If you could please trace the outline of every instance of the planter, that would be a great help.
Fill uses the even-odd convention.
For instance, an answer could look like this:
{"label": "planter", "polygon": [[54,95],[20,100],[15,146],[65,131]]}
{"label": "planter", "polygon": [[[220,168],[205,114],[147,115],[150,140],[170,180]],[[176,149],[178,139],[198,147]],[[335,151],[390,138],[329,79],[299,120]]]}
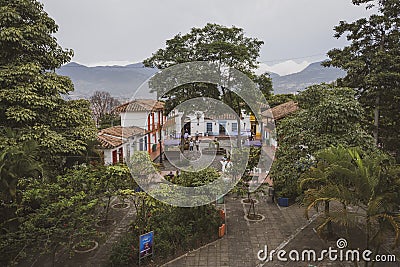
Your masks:
{"label": "planter", "polygon": [[87,241],[81,242],[73,246],[73,248],[74,252],[79,253],[87,253],[92,251],[98,248],[99,245],[97,241],[91,240],[89,241]]}
{"label": "planter", "polygon": [[112,226],[116,224],[116,221],[113,219],[106,219],[108,220],[102,219],[104,220],[101,220],[97,222],[96,222],[95,226],[97,227],[104,228]]}
{"label": "planter", "polygon": [[219,234],[219,238],[222,238],[225,234],[225,230],[226,232],[225,228],[226,228],[225,224],[222,224],[221,228],[220,226],[219,228],[219,232],[218,230]]}
{"label": "planter", "polygon": [[263,221],[265,218],[266,217],[260,214],[253,214],[247,215],[247,214],[244,216],[245,220],[250,221]]}
{"label": "planter", "polygon": [[127,209],[131,206],[130,205],[129,203],[115,203],[117,204],[113,204],[112,207],[114,209]]}
{"label": "planter", "polygon": [[284,198],[280,197],[279,199],[278,197],[278,205],[282,207],[288,207],[289,205],[289,198]]}
{"label": "planter", "polygon": [[[243,204],[251,204],[251,199],[242,199],[241,202]],[[258,200],[254,199],[253,198],[254,204],[258,204]]]}

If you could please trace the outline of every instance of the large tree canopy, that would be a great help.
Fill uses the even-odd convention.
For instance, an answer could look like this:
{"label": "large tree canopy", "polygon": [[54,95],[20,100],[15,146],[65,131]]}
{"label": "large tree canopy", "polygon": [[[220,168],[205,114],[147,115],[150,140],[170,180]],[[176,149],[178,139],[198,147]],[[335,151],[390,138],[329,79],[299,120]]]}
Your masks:
{"label": "large tree canopy", "polygon": [[354,96],[354,90],[347,88],[337,88],[327,85],[317,85],[309,88],[298,96],[299,105],[301,109],[292,115],[278,122],[277,128],[279,143],[275,161],[271,169],[270,174],[274,181],[274,186],[279,195],[294,198],[299,195],[298,188],[299,176],[313,164],[315,153],[320,150],[332,146],[342,145],[346,147],[357,146],[363,147],[366,151],[373,149],[373,139],[364,130],[361,125],[364,118],[364,113],[362,108]]}
{"label": "large tree canopy", "polygon": [[[182,63],[202,61],[211,63],[220,77],[221,82],[219,85],[207,83],[191,83],[182,85],[175,88],[165,95],[161,92],[167,87],[162,84],[155,82],[149,85],[153,91],[157,91],[158,96],[166,100],[166,111],[168,112],[187,100],[200,97],[208,97],[223,101],[234,110],[237,115],[237,120],[239,121],[243,109],[250,111],[248,105],[236,94],[230,90],[243,82],[235,76],[235,70],[243,73],[258,85],[258,89],[261,91],[263,96],[268,99],[272,91],[272,83],[270,77],[266,74],[258,76],[253,72],[257,68],[260,49],[263,42],[255,38],[246,37],[243,30],[234,26],[230,27],[210,23],[202,28],[192,28],[190,32],[184,35],[178,34],[173,38],[166,41],[166,47],[157,51],[149,58],[144,61],[145,66],[156,67],[160,69],[164,69]],[[179,110],[184,112],[184,118],[185,114],[198,110],[209,112],[217,112],[218,109],[210,107],[203,109],[198,107],[190,107],[185,110]],[[204,75],[204,71],[199,70],[199,75]],[[238,123],[238,132],[241,132],[240,123]],[[239,137],[237,145],[241,145]],[[260,99],[260,103],[264,102]]]}
{"label": "large tree canopy", "polygon": [[[189,62],[202,61],[206,61],[214,63],[218,65],[222,74],[224,68],[234,68],[244,73],[255,82],[259,84],[260,89],[267,98],[272,92],[272,86],[270,78],[266,75],[256,76],[254,71],[257,67],[260,48],[263,42],[255,38],[246,37],[242,29],[233,26],[229,28],[218,24],[208,24],[202,28],[192,28],[190,32],[184,35],[178,34],[173,38],[166,41],[166,48],[160,49],[143,62],[147,66],[156,67],[160,69],[164,69],[177,64]],[[236,111],[238,111],[241,101],[224,88],[219,88],[223,91],[219,94],[218,89],[215,85],[188,85],[188,90],[182,89],[180,94],[175,90],[170,96],[169,100],[176,100],[178,105],[182,101],[196,97],[200,94],[206,96],[216,98],[216,96],[221,95],[223,100]]]}
{"label": "large tree canopy", "polygon": [[341,21],[339,25],[335,27],[335,38],[346,36],[351,43],[342,49],[334,49],[328,52],[330,59],[324,65],[338,67],[347,71],[347,75],[338,81],[340,85],[352,87],[357,89],[360,102],[370,114],[371,129],[374,133],[376,142],[383,146],[385,150],[396,153],[400,155],[400,34],[400,3],[396,0],[382,0],[378,1],[366,0],[352,0],[355,5],[367,4],[367,8],[374,7],[378,12],[367,18],[363,18],[351,23]]}
{"label": "large tree canopy", "polygon": [[57,75],[54,70],[69,61],[73,55],[73,51],[61,49],[53,35],[57,32],[58,27],[43,9],[43,5],[34,0],[0,0],[0,131],[9,128],[19,133],[18,140],[6,138],[4,134],[1,135],[3,139],[0,146],[12,145],[20,140],[33,139],[38,141],[43,161],[59,168],[69,159],[72,159],[87,149],[86,141],[93,138],[95,133],[94,123],[91,117],[88,101],[81,100],[73,101],[68,101],[64,99],[69,92],[73,91],[73,84],[69,78]]}

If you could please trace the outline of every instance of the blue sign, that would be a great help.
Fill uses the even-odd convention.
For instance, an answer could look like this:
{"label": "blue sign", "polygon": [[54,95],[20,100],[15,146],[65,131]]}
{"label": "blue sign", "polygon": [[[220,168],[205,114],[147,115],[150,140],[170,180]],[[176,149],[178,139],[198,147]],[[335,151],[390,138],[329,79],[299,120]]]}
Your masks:
{"label": "blue sign", "polygon": [[153,254],[154,236],[154,231],[150,232],[140,236],[139,241],[139,258],[143,258]]}

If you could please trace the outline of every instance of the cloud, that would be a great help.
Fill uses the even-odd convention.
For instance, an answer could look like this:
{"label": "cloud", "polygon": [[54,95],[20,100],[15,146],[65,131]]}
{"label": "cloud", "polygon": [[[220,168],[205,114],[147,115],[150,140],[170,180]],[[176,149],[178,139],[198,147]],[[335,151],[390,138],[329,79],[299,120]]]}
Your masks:
{"label": "cloud", "polygon": [[271,72],[276,73],[282,76],[290,74],[299,72],[305,69],[306,67],[310,65],[310,62],[306,61],[300,62],[302,63],[297,63],[293,60],[289,60],[270,66],[264,63],[259,64],[259,67],[256,72],[259,75],[266,72]]}

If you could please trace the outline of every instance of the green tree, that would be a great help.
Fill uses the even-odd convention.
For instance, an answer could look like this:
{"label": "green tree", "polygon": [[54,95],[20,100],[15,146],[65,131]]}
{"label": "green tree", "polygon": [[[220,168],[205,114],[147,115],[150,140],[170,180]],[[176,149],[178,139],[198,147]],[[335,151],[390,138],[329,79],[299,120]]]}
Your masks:
{"label": "green tree", "polygon": [[298,185],[298,181],[301,174],[314,164],[314,154],[319,150],[330,147],[331,145],[356,146],[361,146],[367,150],[373,148],[373,139],[363,129],[361,123],[364,119],[363,109],[354,97],[355,92],[348,88],[338,88],[327,85],[317,85],[309,88],[298,96],[298,100],[301,110],[278,122],[277,128],[279,147],[277,151],[275,161],[271,169],[270,174],[273,179],[275,189],[278,195],[293,198],[299,196]]}
{"label": "green tree", "polygon": [[73,157],[77,157],[86,150],[88,140],[94,139],[95,129],[89,107],[89,102],[84,100],[68,101],[64,99],[74,88],[70,78],[57,75],[54,70],[69,61],[74,53],[70,50],[63,50],[58,44],[54,35],[59,28],[43,9],[43,5],[34,0],[21,0],[11,1],[1,0],[0,5],[0,128],[9,127],[21,133],[20,140],[32,139],[37,141],[40,147],[40,155],[46,165],[52,168],[62,169],[66,163],[75,161]]}
{"label": "green tree", "polygon": [[334,49],[328,52],[329,60],[323,65],[339,67],[347,71],[347,75],[343,78],[338,80],[339,85],[351,87],[357,89],[359,100],[368,112],[370,129],[374,134],[375,142],[381,146],[387,151],[400,155],[400,129],[399,125],[400,117],[400,92],[398,88],[400,81],[400,6],[396,0],[381,0],[377,1],[367,0],[353,0],[354,5],[367,4],[367,8],[373,7],[378,11],[367,18],[363,18],[351,23],[341,21],[339,25],[335,27],[335,37],[339,38],[345,35],[350,44],[342,49]]}
{"label": "green tree", "polygon": [[56,254],[62,246],[70,253],[72,246],[78,242],[94,238],[96,234],[93,227],[97,219],[97,211],[99,206],[102,188],[98,177],[104,172],[103,167],[96,169],[90,167],[78,166],[68,171],[62,176],[58,176],[52,181],[30,178],[20,179],[17,188],[17,194],[20,198],[19,202],[13,205],[15,211],[12,217],[6,220],[2,217],[0,225],[2,232],[0,236],[0,252],[3,256],[0,261],[2,266],[10,266],[26,258],[28,262],[32,262],[32,258],[37,258],[38,253],[52,255],[54,264]]}
{"label": "green tree", "polygon": [[327,233],[326,237],[330,238],[334,237],[332,225],[332,221],[337,221],[340,219],[343,225],[347,225],[354,224],[354,220],[349,223],[349,217],[342,214],[339,217],[337,212],[330,212],[330,205],[331,201],[337,201],[342,205],[344,210],[352,203],[356,203],[355,197],[352,191],[355,185],[351,179],[351,174],[353,167],[351,160],[351,156],[346,148],[341,146],[324,149],[316,153],[316,164],[303,173],[300,178],[300,189],[304,191],[304,197],[302,201],[306,206],[305,214],[308,219],[311,207],[318,209],[321,204],[324,206],[324,221],[318,228],[319,233],[327,227]]}
{"label": "green tree", "polygon": [[1,195],[0,200],[4,203],[16,202],[16,197],[17,185],[20,179],[29,178],[39,178],[42,174],[42,169],[38,159],[38,145],[33,141],[29,140],[18,145],[8,146],[0,152],[0,187]]}
{"label": "green tree", "polygon": [[[397,214],[399,202],[400,170],[400,166],[395,164],[394,159],[382,153],[376,152],[366,152],[359,148],[345,148],[341,146],[327,148],[319,152],[316,157],[318,164],[303,174],[300,185],[302,189],[306,189],[303,203],[307,205],[306,212],[307,217],[311,208],[324,204],[325,208],[325,219],[318,229],[322,230],[327,225],[328,233],[332,235],[332,222],[346,227],[360,225],[356,218],[362,218],[366,236],[365,243],[367,248],[374,248],[374,253],[378,253],[381,246],[386,243],[388,237],[393,237],[397,246],[400,232],[399,216]],[[331,202],[338,202],[341,206],[333,212],[328,209]],[[350,212],[349,207],[356,207],[363,212],[358,213]]]}
{"label": "green tree", "polygon": [[[233,77],[231,69],[233,68],[244,73],[251,79],[258,84],[260,90],[267,99],[272,93],[272,82],[268,75],[264,74],[259,76],[255,75],[254,71],[257,67],[260,48],[263,42],[255,38],[246,37],[242,28],[233,27],[229,28],[221,25],[209,23],[202,28],[192,28],[190,32],[184,35],[178,34],[173,38],[166,41],[166,48],[158,50],[149,58],[144,61],[144,65],[164,69],[182,63],[200,61],[207,61],[215,64],[220,76],[225,72],[227,83],[219,87],[215,84],[193,83],[187,84],[179,87],[163,97],[166,99],[166,111],[171,110],[179,104],[189,99],[197,97],[209,97],[224,101],[229,106],[234,110],[240,120],[242,108],[246,108],[245,103],[234,93],[230,90],[231,78]],[[238,121],[238,132],[240,132],[240,124]]]}

